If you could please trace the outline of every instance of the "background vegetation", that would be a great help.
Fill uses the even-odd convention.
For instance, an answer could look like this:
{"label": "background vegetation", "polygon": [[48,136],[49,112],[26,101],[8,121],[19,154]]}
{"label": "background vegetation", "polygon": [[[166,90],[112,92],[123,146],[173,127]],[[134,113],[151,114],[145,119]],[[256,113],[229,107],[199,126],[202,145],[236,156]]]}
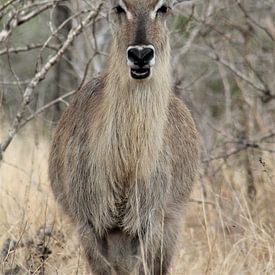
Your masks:
{"label": "background vegetation", "polygon": [[[185,101],[192,112],[201,135],[201,166],[200,173],[185,215],[186,219],[182,231],[182,242],[170,274],[275,274],[275,159],[275,5],[273,0],[207,0],[185,3],[177,7],[169,23],[171,34],[173,71],[176,94]],[[110,38],[106,8],[100,1],[24,0],[0,0],[0,250],[0,274],[86,274],[81,248],[68,220],[60,214],[50,192],[47,171],[48,149],[52,131],[63,110],[70,103],[70,96],[103,68],[107,57]]]}

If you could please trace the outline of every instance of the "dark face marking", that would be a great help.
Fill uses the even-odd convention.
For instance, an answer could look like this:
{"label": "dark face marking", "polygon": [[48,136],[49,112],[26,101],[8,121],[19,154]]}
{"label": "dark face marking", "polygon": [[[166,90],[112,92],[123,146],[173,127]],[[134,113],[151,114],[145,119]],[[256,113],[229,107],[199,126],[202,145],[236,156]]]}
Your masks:
{"label": "dark face marking", "polygon": [[135,35],[133,43],[133,45],[147,45],[150,43],[147,40],[146,25],[146,21],[144,16],[139,16],[138,20],[137,21],[137,26],[135,31]]}

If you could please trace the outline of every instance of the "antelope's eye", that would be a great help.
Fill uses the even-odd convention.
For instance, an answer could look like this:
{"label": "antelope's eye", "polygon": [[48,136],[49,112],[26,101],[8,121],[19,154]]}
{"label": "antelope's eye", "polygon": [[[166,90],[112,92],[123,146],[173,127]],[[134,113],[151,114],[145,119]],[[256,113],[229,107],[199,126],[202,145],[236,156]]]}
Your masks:
{"label": "antelope's eye", "polygon": [[161,6],[157,11],[157,13],[163,13],[164,14],[168,12],[168,7],[165,5]]}
{"label": "antelope's eye", "polygon": [[119,5],[114,8],[114,9],[117,14],[126,14],[125,10]]}

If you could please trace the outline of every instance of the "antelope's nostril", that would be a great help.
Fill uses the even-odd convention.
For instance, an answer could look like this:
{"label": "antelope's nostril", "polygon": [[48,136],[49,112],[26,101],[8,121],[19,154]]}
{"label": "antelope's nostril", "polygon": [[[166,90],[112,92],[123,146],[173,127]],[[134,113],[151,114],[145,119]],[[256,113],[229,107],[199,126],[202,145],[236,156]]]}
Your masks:
{"label": "antelope's nostril", "polygon": [[142,56],[143,60],[145,63],[149,63],[154,57],[154,50],[151,48],[144,48],[142,52]]}
{"label": "antelope's nostril", "polygon": [[135,47],[133,46],[128,48],[128,58],[133,64],[138,66],[141,67],[148,65],[150,65],[150,63],[153,59],[155,54],[154,51],[153,47],[149,46],[139,46]]}
{"label": "antelope's nostril", "polygon": [[132,48],[128,50],[128,59],[134,63],[135,64],[141,60],[141,58],[140,51],[136,48]]}

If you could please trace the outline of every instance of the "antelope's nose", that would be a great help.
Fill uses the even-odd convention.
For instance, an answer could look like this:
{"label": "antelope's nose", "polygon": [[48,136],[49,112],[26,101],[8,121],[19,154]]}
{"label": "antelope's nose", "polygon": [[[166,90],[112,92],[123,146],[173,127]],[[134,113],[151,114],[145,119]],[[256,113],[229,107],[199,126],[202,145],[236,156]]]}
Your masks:
{"label": "antelope's nose", "polygon": [[152,46],[130,46],[127,51],[128,57],[128,61],[134,65],[139,67],[141,68],[154,65],[155,53],[154,47]]}

